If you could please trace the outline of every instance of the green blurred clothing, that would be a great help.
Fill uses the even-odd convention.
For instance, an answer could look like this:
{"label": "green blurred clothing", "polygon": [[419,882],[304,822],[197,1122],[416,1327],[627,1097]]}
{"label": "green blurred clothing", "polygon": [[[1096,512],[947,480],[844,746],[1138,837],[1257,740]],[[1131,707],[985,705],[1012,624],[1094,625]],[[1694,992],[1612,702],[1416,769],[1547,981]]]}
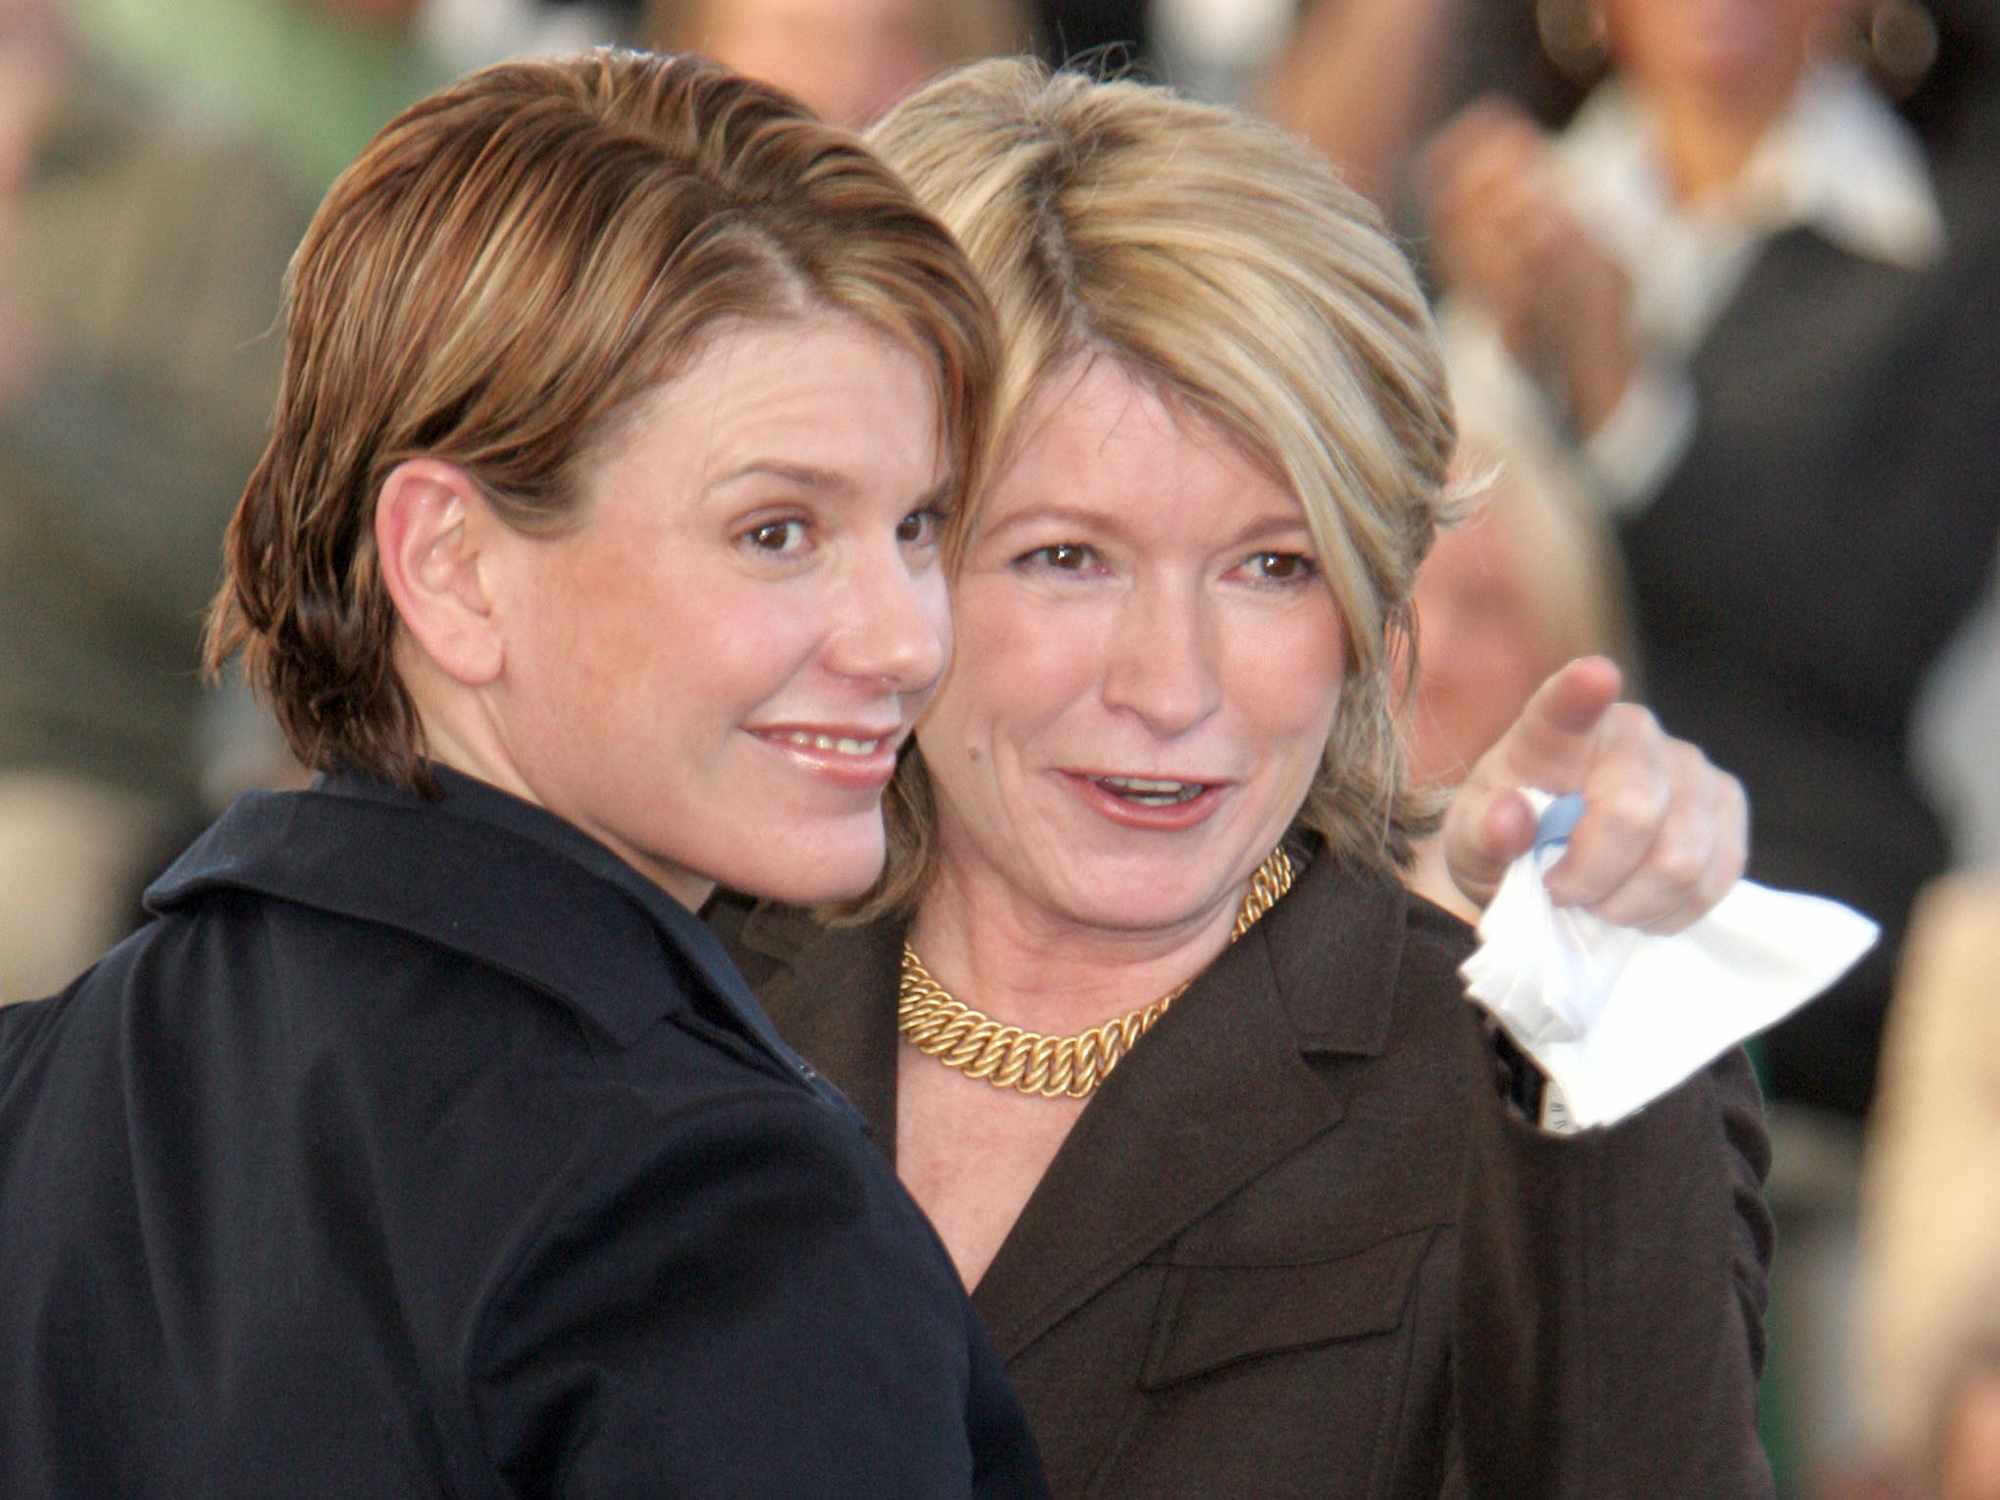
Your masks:
{"label": "green blurred clothing", "polygon": [[89,77],[79,82],[26,187],[9,277],[28,313],[31,353],[25,387],[0,401],[0,772],[56,769],[178,807],[194,803],[193,730],[204,699],[197,670],[202,611],[219,579],[222,531],[262,443],[282,347],[275,330],[283,266],[304,225],[307,210],[285,174],[242,142],[166,126],[136,102]]}
{"label": "green blurred clothing", "polygon": [[446,79],[442,67],[403,33],[374,31],[334,19],[308,0],[72,0],[79,28],[90,47],[111,62],[217,118],[254,132],[316,198],[383,123]]}

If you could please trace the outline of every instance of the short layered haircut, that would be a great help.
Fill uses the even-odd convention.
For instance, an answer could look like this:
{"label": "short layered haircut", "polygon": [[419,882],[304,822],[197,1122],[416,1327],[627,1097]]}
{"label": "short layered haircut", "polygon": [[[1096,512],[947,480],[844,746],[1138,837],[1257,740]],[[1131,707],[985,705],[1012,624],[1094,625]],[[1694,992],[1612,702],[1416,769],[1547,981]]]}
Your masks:
{"label": "short layered haircut", "polygon": [[328,192],[287,272],[284,301],[285,360],[271,436],[227,531],[225,579],[211,611],[205,658],[212,673],[240,650],[252,685],[269,700],[294,754],[311,769],[348,765],[408,786],[429,787],[420,716],[393,663],[399,624],[375,557],[374,509],[386,477],[402,461],[424,456],[460,466],[508,526],[549,535],[581,523],[584,471],[610,447],[624,416],[693,361],[708,337],[733,323],[784,320],[828,310],[853,316],[915,355],[935,375],[940,449],[958,487],[970,482],[981,453],[998,357],[990,307],[955,241],[850,134],[819,122],[788,96],[696,58],[604,51],[572,59],[503,65],[478,72],[416,104],[386,126]]}

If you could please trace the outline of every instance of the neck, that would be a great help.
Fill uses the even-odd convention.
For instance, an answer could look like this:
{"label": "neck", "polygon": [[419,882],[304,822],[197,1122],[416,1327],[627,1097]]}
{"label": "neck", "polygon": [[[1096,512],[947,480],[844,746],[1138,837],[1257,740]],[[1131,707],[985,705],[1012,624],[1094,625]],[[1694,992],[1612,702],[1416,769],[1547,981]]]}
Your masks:
{"label": "neck", "polygon": [[1167,928],[1129,929],[1096,926],[1047,909],[993,876],[982,877],[946,862],[918,909],[909,940],[934,978],[964,1003],[1007,1023],[1051,1034],[1071,1034],[1138,1009],[1187,983],[1227,948],[1243,892],[1239,887],[1213,908]]}
{"label": "neck", "polygon": [[1770,80],[1754,91],[1738,90],[1724,99],[1694,92],[1661,96],[1656,102],[1663,155],[1674,195],[1683,203],[1693,203],[1727,189],[1744,168],[1767,131],[1782,117],[1794,94],[1800,75]]}

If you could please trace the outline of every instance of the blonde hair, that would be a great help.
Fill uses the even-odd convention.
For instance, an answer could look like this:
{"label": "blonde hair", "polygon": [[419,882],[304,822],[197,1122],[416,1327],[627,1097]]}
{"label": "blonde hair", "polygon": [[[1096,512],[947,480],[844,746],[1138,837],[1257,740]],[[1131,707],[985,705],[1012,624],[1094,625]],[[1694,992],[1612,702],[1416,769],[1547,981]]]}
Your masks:
{"label": "blonde hair", "polygon": [[981,450],[996,356],[990,308],[953,240],[850,135],[819,123],[791,98],[701,60],[606,51],[567,60],[503,65],[477,73],[416,104],[384,128],[327,193],[287,274],[285,364],[272,435],[228,529],[226,579],[211,610],[206,658],[212,672],[240,648],[251,680],[271,701],[293,751],[308,766],[352,765],[405,784],[428,785],[418,713],[392,666],[397,620],[374,558],[373,507],[394,465],[423,454],[462,466],[508,524],[532,533],[576,524],[581,471],[640,399],[684,368],[723,320],[788,318],[821,306],[853,314],[914,352],[936,376],[942,449],[963,484]]}
{"label": "blonde hair", "polygon": [[[1284,483],[1303,507],[1324,576],[1348,626],[1347,676],[1332,734],[1299,818],[1340,858],[1387,870],[1407,861],[1413,837],[1435,825],[1435,800],[1410,787],[1397,726],[1392,644],[1411,629],[1410,589],[1441,514],[1455,431],[1435,329],[1415,275],[1371,208],[1307,144],[1243,115],[1132,81],[1102,82],[1014,58],[973,65],[935,81],[886,115],[867,140],[964,244],[999,314],[1004,349],[994,425],[997,472],[1037,391],[1078,354],[1104,354],[1226,432]],[[889,792],[890,864],[883,883],[854,916],[908,908],[922,894],[934,868],[935,809],[920,758],[909,754]]]}

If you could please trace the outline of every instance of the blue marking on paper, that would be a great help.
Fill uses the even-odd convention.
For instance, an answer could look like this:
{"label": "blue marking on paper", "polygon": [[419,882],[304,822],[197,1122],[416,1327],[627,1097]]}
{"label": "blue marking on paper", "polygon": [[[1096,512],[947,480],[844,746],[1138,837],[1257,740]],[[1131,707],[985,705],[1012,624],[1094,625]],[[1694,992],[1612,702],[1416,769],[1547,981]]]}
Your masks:
{"label": "blue marking on paper", "polygon": [[1581,793],[1569,793],[1557,798],[1543,811],[1538,820],[1534,846],[1537,853],[1546,848],[1566,843],[1572,831],[1584,813],[1585,803]]}

